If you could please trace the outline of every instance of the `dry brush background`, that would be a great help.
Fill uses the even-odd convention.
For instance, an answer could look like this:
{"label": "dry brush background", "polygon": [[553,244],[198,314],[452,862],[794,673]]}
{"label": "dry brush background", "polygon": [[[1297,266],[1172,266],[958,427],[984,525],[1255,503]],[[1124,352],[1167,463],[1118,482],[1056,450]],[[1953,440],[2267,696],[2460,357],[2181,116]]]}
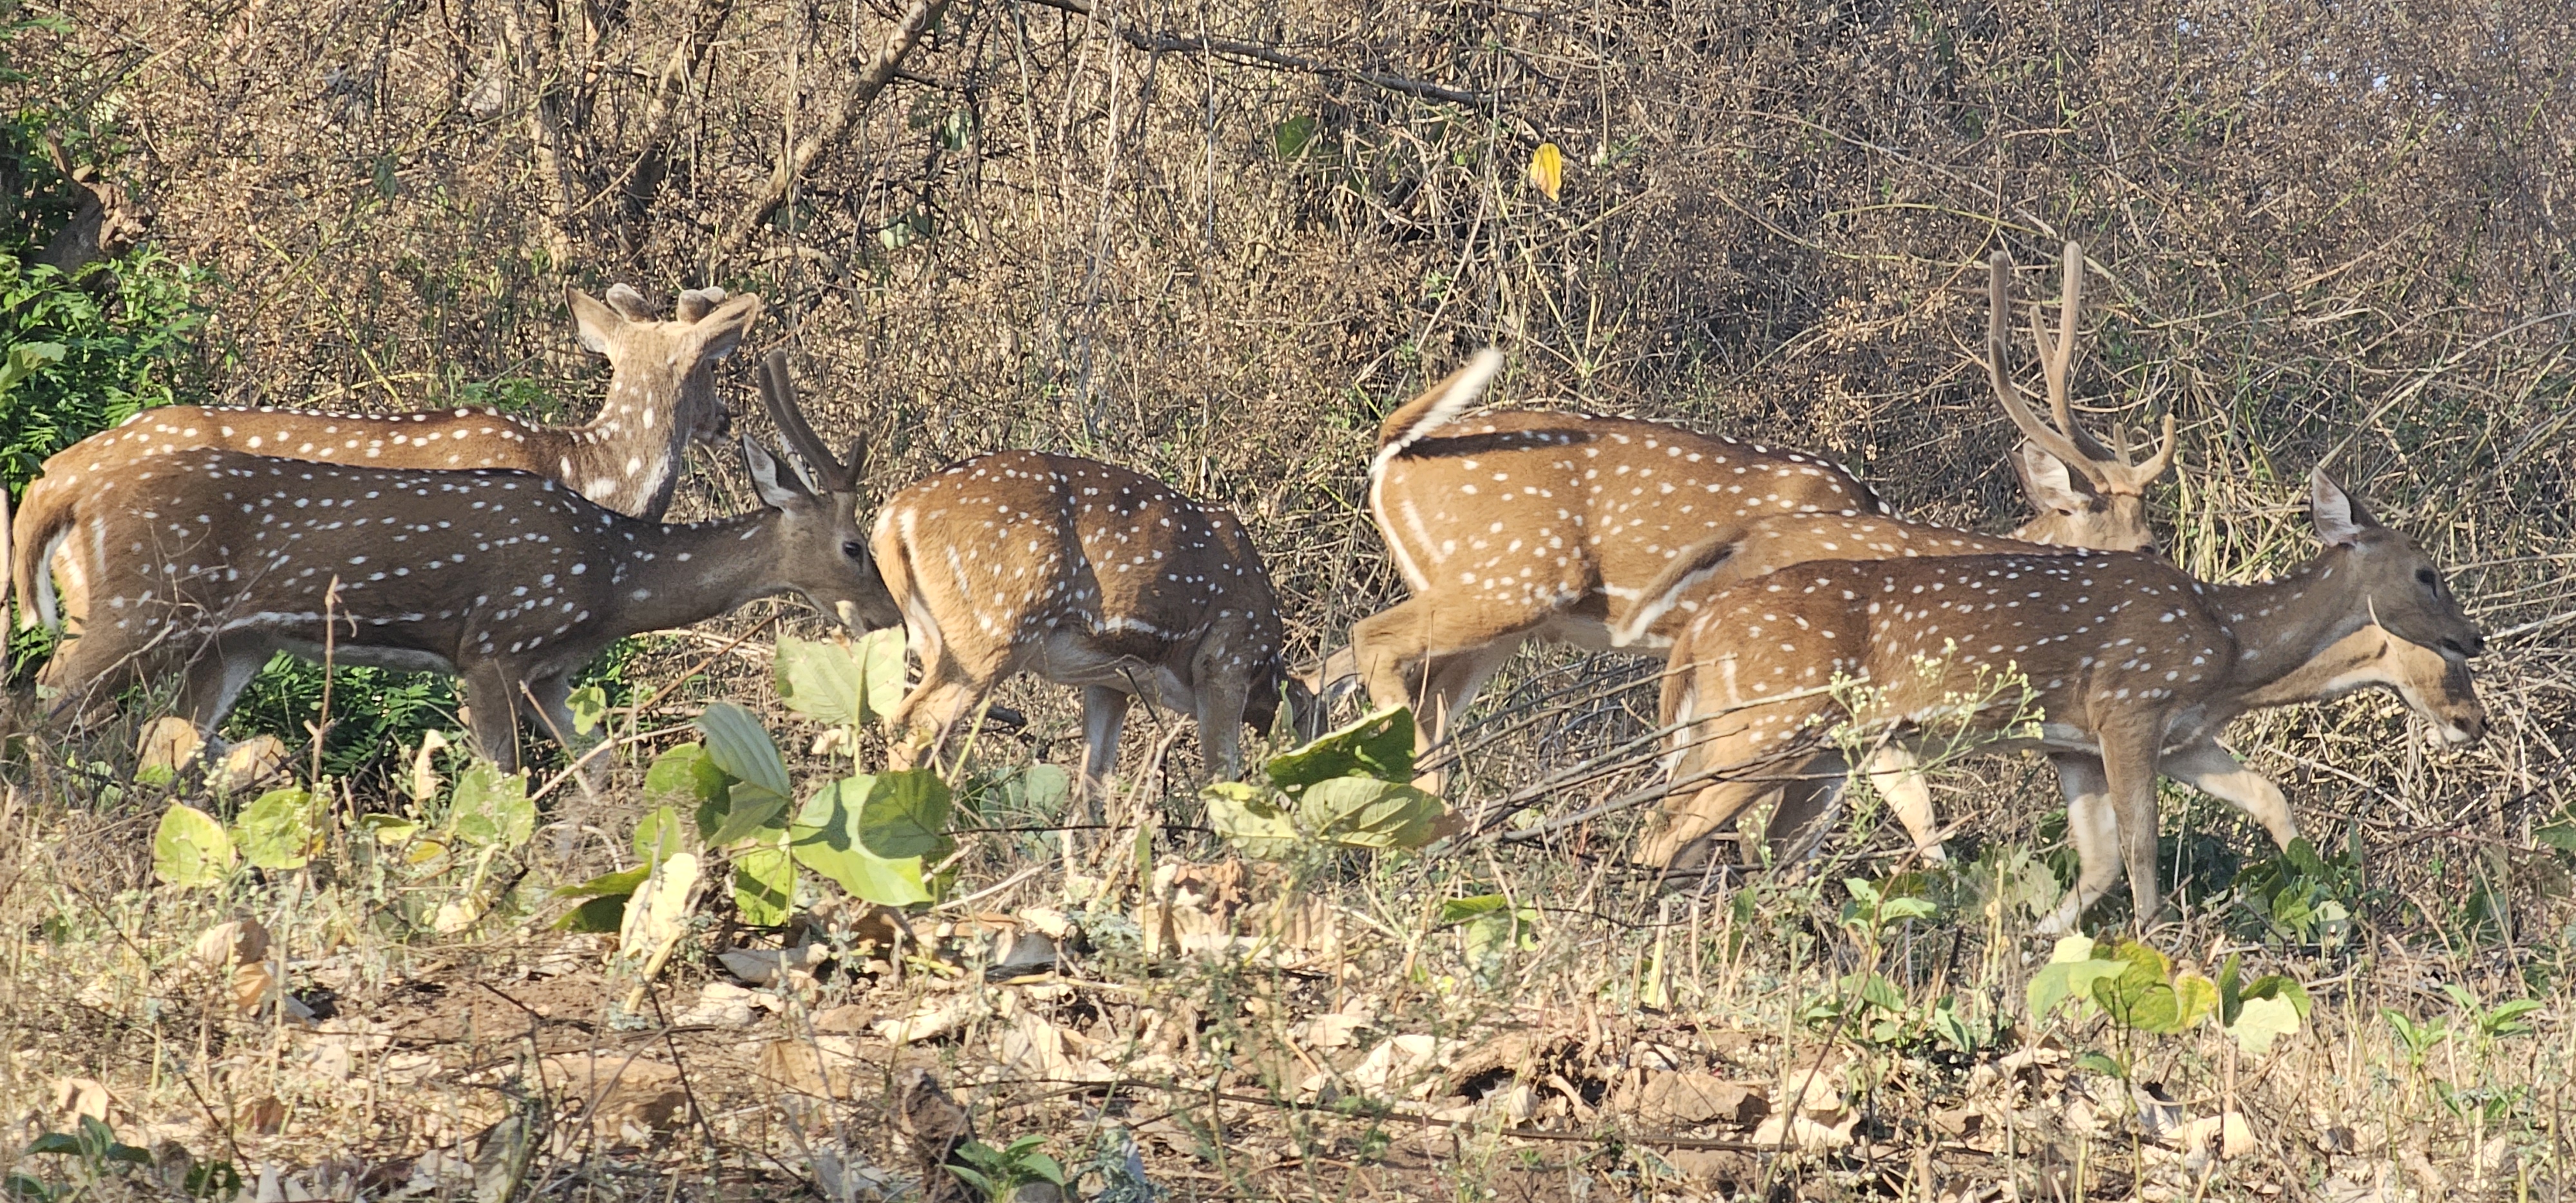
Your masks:
{"label": "dry brush background", "polygon": [[[601,373],[573,342],[561,287],[724,285],[770,301],[752,347],[789,346],[825,433],[868,432],[879,493],[966,453],[1018,445],[1070,450],[1133,465],[1242,513],[1280,581],[1301,654],[1319,654],[1396,589],[1358,495],[1377,417],[1481,344],[1507,352],[1500,399],[1641,415],[1831,453],[1912,514],[1999,531],[2019,521],[2006,425],[1964,349],[1982,324],[1984,256],[2014,251],[2024,297],[2051,295],[2058,243],[2079,238],[2096,270],[2077,393],[2097,424],[2181,417],[2181,467],[2152,500],[2170,552],[2200,574],[2235,580],[2288,566],[2309,546],[2296,482],[2323,461],[2448,566],[2497,649],[2478,668],[2497,729],[2478,749],[2427,755],[2393,702],[2372,698],[2265,720],[2240,740],[2288,785],[2304,826],[2337,840],[2357,828],[2390,901],[2352,949],[2310,966],[2407,997],[2435,977],[2562,1001],[2566,881],[2530,834],[2560,814],[2576,672],[2564,649],[2576,610],[2576,367],[2576,24],[2558,4],[1613,3],[1564,5],[959,0],[909,9],[746,0],[356,0],[70,4],[70,32],[19,44],[24,83],[122,131],[163,251],[213,271],[195,354],[217,402],[415,408],[538,381],[544,401],[581,413]],[[1636,661],[1538,654],[1487,695],[1489,710],[1543,719],[1489,724],[1467,790],[1494,797],[1641,730]],[[1617,820],[1555,849],[1457,872],[1570,883],[1632,949],[1674,908],[1587,868],[1626,838]],[[2510,1182],[2485,1133],[2433,1119],[2416,1141],[2382,1130],[2380,1190]],[[1944,812],[1996,843],[2039,839],[2044,791],[2006,762],[1945,787]],[[2523,1181],[2551,1160],[2568,1050],[2555,1026],[2520,1068]],[[1585,1047],[1610,1047],[1569,935],[1498,992],[1593,1009]],[[100,898],[147,884],[128,828],[85,831]],[[729,512],[748,503],[732,463],[702,459],[681,513]],[[2333,1157],[2312,1151],[2219,1191],[2312,1190]],[[2173,831],[2207,829],[2252,858],[2259,833],[2177,794]],[[2371,1079],[2330,1049],[2299,1078],[2323,1094],[2368,1098]],[[1908,1164],[1832,1188],[1863,1193],[1979,1177]],[[2339,1041],[2386,1043],[2377,996],[2353,987]],[[1564,150],[1564,190],[1550,199],[1525,174],[1542,141]],[[1067,699],[1020,689],[1041,732],[1069,731]],[[1565,810],[1644,779],[1642,766],[1552,802]],[[759,696],[766,674],[750,666],[705,691]],[[31,864],[53,821],[25,820],[15,863]],[[894,66],[884,50],[908,18],[921,35]],[[1723,996],[1735,1000],[1745,953],[1729,946]],[[744,410],[748,354],[725,373]],[[1738,1167],[1738,1188],[1790,1179]]]}

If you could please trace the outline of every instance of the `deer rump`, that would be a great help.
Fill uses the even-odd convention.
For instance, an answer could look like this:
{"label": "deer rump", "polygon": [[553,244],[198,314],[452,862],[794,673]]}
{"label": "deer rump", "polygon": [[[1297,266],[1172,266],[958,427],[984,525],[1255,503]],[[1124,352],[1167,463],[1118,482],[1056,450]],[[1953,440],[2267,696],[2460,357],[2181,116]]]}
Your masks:
{"label": "deer rump", "polygon": [[631,570],[629,556],[609,554],[602,543],[653,525],[616,515],[543,476],[508,470],[425,472],[367,469],[211,450],[166,456],[83,500],[68,543],[88,583],[88,613],[63,616],[70,643],[46,666],[49,678],[79,686],[99,674],[118,684],[158,663],[214,653],[237,664],[256,657],[261,647],[352,664],[452,673],[475,662],[512,661],[525,677],[561,661],[576,667],[598,649],[576,634],[616,606]]}

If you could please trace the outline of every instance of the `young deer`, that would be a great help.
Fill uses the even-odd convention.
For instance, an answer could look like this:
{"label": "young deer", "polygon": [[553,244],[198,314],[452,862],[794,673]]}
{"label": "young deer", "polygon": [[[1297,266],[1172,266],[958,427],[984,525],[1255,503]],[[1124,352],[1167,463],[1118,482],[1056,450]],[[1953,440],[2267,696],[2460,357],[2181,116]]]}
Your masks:
{"label": "young deer", "polygon": [[[748,439],[742,449],[763,509],[753,515],[671,526],[622,516],[547,478],[517,471],[389,469],[289,460],[218,449],[181,452],[141,462],[80,498],[71,521],[83,534],[66,545],[91,585],[89,613],[73,616],[69,640],[38,677],[68,705],[176,670],[182,674],[178,712],[209,732],[244,685],[278,650],[341,663],[456,674],[465,680],[475,738],[505,769],[516,765],[515,715],[530,710],[559,738],[573,730],[565,703],[571,676],[623,636],[702,621],[760,597],[792,591],[861,629],[901,620],[872,565],[857,516],[853,466],[805,448],[824,480],[808,488]],[[773,411],[794,407],[781,361],[773,357],[764,391]]]}
{"label": "young deer", "polygon": [[53,455],[27,490],[0,552],[16,581],[21,626],[58,625],[58,613],[84,610],[81,558],[64,552],[74,513],[89,493],[132,476],[145,459],[197,450],[223,449],[262,456],[396,469],[496,468],[529,472],[559,481],[586,499],[619,514],[657,521],[670,505],[688,441],[720,441],[728,423],[708,366],[732,353],[763,306],[758,297],[711,288],[681,293],[676,320],[659,320],[636,291],[619,284],[609,290],[605,304],[577,290],[567,290],[583,344],[609,358],[613,371],[606,401],[593,421],[580,427],[548,427],[492,410],[467,408],[391,415],[353,415],[277,409],[174,406],[152,409]]}
{"label": "young deer", "polygon": [[[1956,723],[2003,738],[1985,749],[2036,747],[2050,754],[2068,794],[2082,877],[2049,923],[2065,929],[2126,870],[2141,924],[2157,914],[2155,782],[2165,748],[2195,744],[2367,625],[2464,661],[2482,652],[2484,640],[2430,562],[2408,539],[2378,523],[2321,472],[2311,476],[2311,517],[2327,547],[2299,571],[2277,581],[2244,586],[2210,585],[2141,554],[2005,555],[1806,563],[1716,591],[1677,640],[1663,695],[1665,724],[1678,724],[1676,778],[1770,760],[1791,777],[1840,759],[1813,747],[1808,730],[1841,717],[1898,722],[1900,735],[1927,723]],[[1641,863],[1669,866],[1777,783],[1728,777],[1666,802],[1665,824],[1638,849]],[[1881,695],[1864,715],[1845,712],[1836,680],[1854,680]],[[2018,676],[2041,716],[2034,735],[2000,732],[2019,712]],[[2463,742],[2477,734],[2465,706],[2443,737]],[[1973,709],[1966,699],[2002,699]]]}
{"label": "young deer", "polygon": [[1245,722],[1267,730],[1285,699],[1292,718],[1310,735],[1320,709],[1285,669],[1276,600],[1262,560],[1233,515],[1221,507],[1194,502],[1148,476],[1096,461],[1036,451],[1005,451],[965,460],[894,493],[881,507],[872,535],[876,563],[897,603],[923,674],[888,722],[897,767],[908,766],[919,752],[912,736],[926,729],[932,757],[998,684],[1020,670],[1084,690],[1084,791],[1095,799],[1112,774],[1125,713],[1138,695],[1195,718],[1208,771],[1228,777],[1240,770],[1239,733]]}

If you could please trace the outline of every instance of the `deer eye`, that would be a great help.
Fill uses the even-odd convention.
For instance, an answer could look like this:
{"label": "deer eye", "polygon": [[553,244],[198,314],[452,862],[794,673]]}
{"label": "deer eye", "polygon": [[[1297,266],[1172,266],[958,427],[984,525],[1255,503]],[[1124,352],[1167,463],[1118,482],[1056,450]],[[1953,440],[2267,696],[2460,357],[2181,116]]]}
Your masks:
{"label": "deer eye", "polygon": [[2415,575],[2418,581],[2428,586],[2438,586],[2439,578],[2431,568],[2419,568]]}
{"label": "deer eye", "polygon": [[842,549],[846,557],[853,560],[863,559],[866,553],[866,548],[864,544],[855,540],[845,541]]}

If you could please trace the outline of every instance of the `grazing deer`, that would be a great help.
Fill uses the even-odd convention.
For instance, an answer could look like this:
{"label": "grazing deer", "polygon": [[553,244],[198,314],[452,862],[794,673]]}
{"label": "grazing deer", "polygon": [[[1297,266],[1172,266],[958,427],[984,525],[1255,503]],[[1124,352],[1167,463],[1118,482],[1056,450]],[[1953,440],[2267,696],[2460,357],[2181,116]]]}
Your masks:
{"label": "grazing deer", "polygon": [[[1987,749],[2037,748],[2051,755],[2070,800],[2070,826],[2082,865],[2080,879],[2046,926],[2063,931],[2126,870],[2141,924],[2157,914],[2155,783],[2165,748],[2192,745],[2367,625],[2464,661],[2482,652],[2484,640],[2428,559],[2319,472],[2311,476],[2310,516],[2327,547],[2299,570],[2272,583],[2208,585],[2155,558],[2129,552],[1808,562],[1714,592],[1677,639],[1662,698],[1665,725],[1678,725],[1676,778],[1772,759],[1792,777],[1839,758],[1814,749],[1809,729],[1842,718],[1895,721],[1900,736],[1950,722],[2000,738]],[[1639,845],[1641,863],[1670,866],[1777,782],[1724,777],[1666,803],[1664,826]],[[1999,729],[2024,717],[2024,702],[2038,709],[2036,731]],[[2461,742],[2477,734],[2465,717],[2440,733]],[[1857,690],[1877,695],[1862,715],[1844,709]]]}
{"label": "grazing deer", "polygon": [[[290,460],[216,448],[143,460],[78,499],[68,548],[89,584],[89,612],[73,616],[72,637],[38,677],[68,705],[177,669],[182,673],[178,711],[204,732],[213,730],[245,683],[276,653],[463,677],[476,739],[506,770],[516,764],[515,715],[528,709],[560,737],[573,730],[565,703],[572,675],[622,636],[703,621],[763,596],[793,591],[861,629],[901,620],[875,571],[855,509],[856,446],[845,464],[808,445],[799,448],[823,479],[809,487],[749,439],[742,450],[763,509],[753,514],[682,526],[625,517],[546,477],[515,471],[393,469]],[[763,393],[773,411],[794,412],[782,355],[770,358]]]}
{"label": "grazing deer", "polygon": [[997,685],[1019,671],[1083,689],[1085,794],[1096,800],[1114,768],[1124,717],[1138,696],[1196,718],[1205,763],[1212,774],[1231,776],[1240,770],[1239,733],[1245,723],[1267,730],[1284,701],[1301,730],[1311,735],[1321,709],[1286,669],[1274,592],[1261,558],[1234,516],[1222,507],[1194,502],[1146,475],[1086,459],[1036,451],[1005,451],[965,460],[894,493],[879,511],[872,536],[876,563],[897,603],[922,674],[889,721],[894,764],[906,768],[924,748],[913,737],[924,730],[932,758]]}
{"label": "grazing deer", "polygon": [[[1490,673],[1525,639],[1540,638],[1592,647],[1659,648],[1688,620],[1690,571],[1675,574],[1676,560],[1688,549],[1731,545],[1766,521],[1894,522],[1872,491],[1823,458],[1636,420],[1531,411],[1491,412],[1473,426],[1447,430],[1474,404],[1501,362],[1491,351],[1387,417],[1370,471],[1370,512],[1414,596],[1353,626],[1350,666],[1361,674],[1376,706],[1416,702],[1420,746],[1429,748]],[[2176,430],[2168,415],[2160,449],[2142,464],[2108,450],[2074,424],[2067,390],[2080,306],[2082,254],[2068,243],[2057,337],[2033,318],[2055,426],[2034,414],[1997,353],[1990,379],[2003,410],[2025,436],[2014,461],[2039,516],[2013,534],[2018,540],[2114,550],[2151,546],[2140,495],[2171,463]],[[2009,261],[1998,255],[1990,288],[1991,327],[2006,321]],[[1928,544],[1966,533],[1899,524]],[[1319,677],[1331,679],[1343,665],[1329,660]]]}
{"label": "grazing deer", "polygon": [[351,415],[280,409],[173,406],[151,409],[51,456],[26,492],[0,555],[16,580],[21,626],[58,625],[59,613],[83,611],[81,557],[63,552],[73,513],[90,493],[133,475],[146,458],[204,449],[391,469],[495,468],[533,473],[559,481],[589,501],[623,515],[658,521],[670,504],[689,440],[720,441],[728,423],[708,366],[732,353],[763,306],[758,297],[711,288],[681,293],[676,320],[658,320],[640,294],[620,284],[608,290],[606,304],[572,288],[567,293],[584,345],[609,357],[613,369],[606,402],[594,420],[581,427],[549,427],[488,409],[471,408],[386,415]]}

